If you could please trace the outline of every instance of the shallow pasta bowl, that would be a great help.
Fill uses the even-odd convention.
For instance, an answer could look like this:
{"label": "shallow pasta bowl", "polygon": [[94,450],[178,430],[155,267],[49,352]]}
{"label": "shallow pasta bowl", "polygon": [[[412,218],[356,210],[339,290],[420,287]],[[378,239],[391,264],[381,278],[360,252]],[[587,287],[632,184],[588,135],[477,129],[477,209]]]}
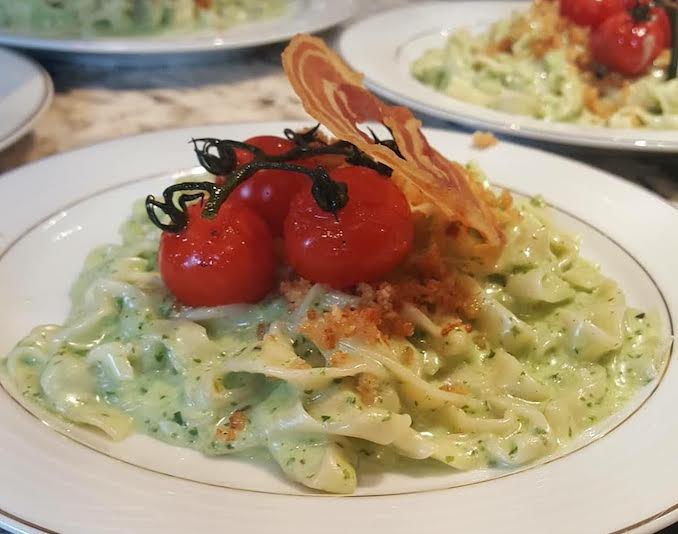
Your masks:
{"label": "shallow pasta bowl", "polygon": [[526,11],[531,3],[522,1],[464,1],[460,2],[426,2],[381,13],[355,23],[344,31],[339,42],[340,52],[351,68],[365,74],[365,84],[379,94],[413,109],[472,128],[488,129],[513,136],[563,144],[634,151],[678,152],[678,130],[620,129],[544,121],[526,116],[497,111],[456,99],[438,92],[415,79],[410,72],[410,65],[428,49],[441,47],[451,32],[465,27],[473,33],[483,32],[495,22],[509,16],[513,11]]}
{"label": "shallow pasta bowl", "polygon": [[[104,525],[112,531],[155,532],[214,531],[229,527],[241,532],[269,532],[273,523],[279,533],[295,533],[312,525],[330,533],[370,530],[406,534],[423,527],[432,532],[523,532],[527,531],[578,532],[655,531],[678,517],[678,464],[674,461],[678,429],[673,422],[678,396],[678,373],[674,353],[659,379],[647,385],[627,407],[549,459],[515,470],[495,469],[464,473],[447,470],[423,472],[392,471],[366,478],[352,497],[314,495],[282,480],[276,472],[257,462],[209,458],[137,435],[115,444],[90,431],[56,422],[55,418],[15,401],[10,383],[0,388],[0,468],[4,478],[0,490],[0,522],[18,531],[89,533]],[[174,130],[110,142],[47,159],[6,174],[0,181],[0,193],[7,201],[0,227],[0,313],[0,353],[4,354],[36,324],[62,321],[68,309],[68,290],[87,252],[96,245],[116,241],[119,224],[129,215],[131,202],[196,170],[188,139],[207,136],[241,139],[303,126],[299,123],[255,123]],[[540,193],[553,207],[556,224],[583,237],[582,254],[603,265],[603,270],[619,282],[631,305],[656,310],[668,334],[678,328],[678,286],[675,282],[678,254],[666,246],[670,229],[678,227],[678,211],[648,192],[594,169],[544,152],[504,143],[483,152],[472,150],[469,136],[429,129],[429,141],[448,156],[461,161],[475,159],[496,185],[507,187],[519,195]]]}

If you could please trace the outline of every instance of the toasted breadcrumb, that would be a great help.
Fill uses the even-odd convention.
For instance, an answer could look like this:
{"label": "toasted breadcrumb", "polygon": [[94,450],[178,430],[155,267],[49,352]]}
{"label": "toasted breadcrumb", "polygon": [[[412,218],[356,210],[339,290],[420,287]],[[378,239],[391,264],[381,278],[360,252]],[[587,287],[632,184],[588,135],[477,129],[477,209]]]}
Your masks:
{"label": "toasted breadcrumb", "polygon": [[225,441],[233,441],[236,439],[238,432],[244,430],[247,422],[247,418],[243,410],[235,410],[230,416],[228,425],[226,428],[222,427],[217,427],[217,439]]}
{"label": "toasted breadcrumb", "polygon": [[343,308],[333,307],[330,311],[319,313],[313,309],[308,311],[306,319],[300,326],[300,331],[323,350],[335,349],[340,339],[356,338],[369,343],[385,341],[392,337],[406,338],[414,334],[414,324],[400,313],[404,304],[412,304],[434,317],[459,317],[451,321],[448,332],[457,327],[462,327],[469,331],[471,325],[460,317],[471,319],[477,315],[478,305],[477,287],[470,278],[457,272],[441,257],[437,245],[433,244],[421,252],[412,254],[400,270],[389,280],[376,284],[360,283],[355,290],[360,297],[359,305],[354,308]]}
{"label": "toasted breadcrumb", "polygon": [[360,302],[363,307],[377,309],[379,314],[378,328],[387,337],[393,336],[404,337],[411,336],[414,332],[414,327],[411,322],[401,317],[398,308],[401,304],[397,299],[394,288],[388,281],[375,286],[365,283],[358,284],[357,291],[361,298]]}
{"label": "toasted breadcrumb", "polygon": [[310,310],[305,321],[300,326],[299,331],[310,339],[321,349],[327,350],[335,348],[340,339],[357,338],[369,343],[376,343],[382,340],[383,338],[378,326],[380,320],[379,311],[375,308],[352,309],[348,308],[341,309],[335,306],[329,311],[319,315],[314,310]]}
{"label": "toasted breadcrumb", "polygon": [[370,406],[374,404],[378,396],[379,382],[377,377],[370,373],[360,373],[358,377],[356,389],[361,400],[365,405]]}
{"label": "toasted breadcrumb", "polygon": [[492,132],[475,131],[472,136],[472,147],[479,149],[486,149],[495,145],[499,142]]}
{"label": "toasted breadcrumb", "polygon": [[340,367],[344,366],[347,362],[349,358],[349,354],[345,352],[341,351],[337,351],[332,354],[329,361],[329,367]]}
{"label": "toasted breadcrumb", "polygon": [[454,315],[471,319],[477,315],[478,307],[478,295],[477,286],[472,279],[452,267],[441,255],[439,246],[434,241],[422,251],[412,254],[399,273],[389,282],[393,287],[394,297],[399,304],[410,303],[423,310],[433,317]]}
{"label": "toasted breadcrumb", "polygon": [[307,280],[300,277],[289,280],[284,280],[280,282],[279,289],[280,294],[287,300],[292,309],[296,309],[303,300],[305,296],[310,289],[312,284]]}
{"label": "toasted breadcrumb", "polygon": [[298,358],[288,364],[287,367],[291,369],[308,369],[312,367],[310,364],[301,358]]}
{"label": "toasted breadcrumb", "polygon": [[213,389],[215,394],[220,395],[225,391],[225,387],[221,378],[221,377],[214,379],[212,385],[213,385]]}
{"label": "toasted breadcrumb", "polygon": [[472,325],[463,321],[459,318],[457,318],[448,322],[441,330],[441,336],[446,336],[452,331],[458,328],[461,328],[467,332],[470,332],[472,329]]}
{"label": "toasted breadcrumb", "polygon": [[401,354],[400,359],[404,366],[411,367],[414,362],[414,357],[415,353],[413,348],[411,346],[407,346]]}
{"label": "toasted breadcrumb", "polygon": [[451,392],[461,394],[468,394],[468,389],[464,386],[460,384],[443,384],[439,389],[446,392]]}
{"label": "toasted breadcrumb", "polygon": [[575,24],[565,17],[561,16],[559,10],[559,3],[551,0],[535,0],[531,5],[529,13],[526,17],[517,18],[513,20],[501,40],[488,46],[486,52],[490,55],[501,53],[512,53],[514,44],[520,40],[529,30],[529,25],[536,25],[540,30],[538,39],[533,40],[530,44],[530,51],[536,58],[540,59],[551,50],[565,47],[568,59],[574,63],[588,66],[591,62],[588,44],[589,30]]}

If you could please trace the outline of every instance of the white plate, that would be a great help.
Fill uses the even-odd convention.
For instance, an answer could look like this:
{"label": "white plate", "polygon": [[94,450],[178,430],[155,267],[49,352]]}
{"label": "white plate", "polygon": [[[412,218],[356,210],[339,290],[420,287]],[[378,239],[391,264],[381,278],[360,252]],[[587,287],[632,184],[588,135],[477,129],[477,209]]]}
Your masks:
{"label": "white plate", "polygon": [[222,50],[232,50],[284,41],[299,33],[321,31],[344,21],[354,13],[356,5],[355,0],[290,0],[286,12],[279,17],[237,25],[220,32],[210,30],[181,33],[172,33],[135,37],[76,39],[45,38],[39,36],[13,33],[0,29],[0,44],[43,51],[96,54],[128,54],[159,55]]}
{"label": "white plate", "polygon": [[[56,532],[91,533],[103,525],[111,532],[172,533],[223,531],[290,534],[315,530],[325,533],[374,532],[398,534],[450,532],[613,532],[629,528],[648,533],[678,519],[678,462],[674,461],[678,432],[674,409],[678,402],[678,364],[671,362],[659,383],[650,383],[622,413],[607,421],[559,455],[539,465],[513,471],[502,470],[456,473],[445,470],[421,474],[393,472],[363,480],[355,497],[313,496],[279,477],[276,471],[258,463],[229,458],[212,459],[138,435],[116,445],[82,429],[71,428],[67,438],[48,428],[0,389],[0,520]],[[187,140],[200,135],[241,139],[301,125],[292,123],[253,123],[174,130],[119,140],[49,158],[6,174],[0,181],[0,197],[5,199],[4,215],[0,222],[0,354],[5,354],[34,324],[61,321],[68,308],[67,289],[79,270],[87,251],[96,245],[117,240],[116,228],[129,214],[133,200],[159,190],[183,172],[192,172],[195,162]],[[657,310],[668,332],[677,329],[678,309],[678,252],[667,246],[668,232],[678,227],[678,212],[653,194],[587,166],[539,151],[504,143],[484,152],[473,151],[466,135],[430,129],[429,140],[451,158],[477,160],[496,183],[520,192],[540,193],[558,209],[554,214],[559,225],[584,236],[583,254],[603,264],[604,271],[620,282],[632,304]]]}
{"label": "white plate", "polygon": [[534,118],[492,110],[446,96],[423,84],[410,75],[410,64],[426,50],[442,46],[450,32],[465,27],[475,33],[485,30],[494,22],[517,10],[526,10],[530,2],[502,1],[458,1],[452,2],[427,2],[378,14],[355,23],[344,31],[339,40],[340,52],[352,68],[365,74],[367,85],[391,100],[428,114],[474,128],[489,129],[515,136],[573,145],[642,151],[678,152],[678,130],[618,129],[542,121]]}
{"label": "white plate", "polygon": [[53,94],[53,85],[50,77],[42,67],[33,61],[12,51],[0,48],[0,150],[10,145],[30,130],[43,112],[49,107]]}

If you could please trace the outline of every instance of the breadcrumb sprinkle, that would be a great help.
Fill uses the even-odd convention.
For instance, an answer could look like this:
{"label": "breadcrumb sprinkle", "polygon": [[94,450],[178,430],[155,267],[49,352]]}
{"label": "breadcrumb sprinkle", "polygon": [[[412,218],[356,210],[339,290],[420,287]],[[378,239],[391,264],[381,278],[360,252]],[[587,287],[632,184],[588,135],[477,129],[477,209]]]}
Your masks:
{"label": "breadcrumb sprinkle", "polygon": [[[472,278],[460,272],[441,256],[438,244],[432,243],[422,250],[411,255],[402,266],[385,281],[377,283],[361,283],[353,291],[359,298],[358,304],[342,308],[335,306],[328,311],[309,310],[298,331],[307,337],[322,350],[334,350],[341,339],[355,338],[370,344],[388,341],[390,337],[407,338],[414,334],[415,327],[409,314],[403,313],[403,306],[408,305],[415,306],[434,320],[444,321],[442,331],[444,335],[456,328],[471,330],[470,321],[477,315],[479,291],[477,284]],[[297,306],[310,286],[308,281],[300,280],[281,283],[281,290],[292,306]],[[342,356],[338,355],[330,360],[337,363]]]}
{"label": "breadcrumb sprinkle", "polygon": [[349,354],[342,351],[338,351],[333,353],[328,362],[330,367],[343,367],[347,362],[349,358]]}
{"label": "breadcrumb sprinkle", "polygon": [[499,142],[492,132],[475,131],[472,136],[472,147],[479,149],[486,149],[490,147],[494,146]]}
{"label": "breadcrumb sprinkle", "polygon": [[378,327],[380,320],[378,309],[371,307],[358,309],[341,308],[335,306],[329,311],[319,314],[314,310],[310,310],[305,321],[300,326],[299,331],[316,344],[321,349],[328,350],[336,348],[339,339],[358,338],[369,343],[376,343],[382,341],[383,337]]}
{"label": "breadcrumb sprinkle", "polygon": [[376,402],[378,396],[379,382],[378,378],[374,375],[370,373],[362,373],[358,375],[357,381],[356,390],[361,400],[365,405],[370,406]]}
{"label": "breadcrumb sprinkle", "polygon": [[288,301],[291,309],[296,309],[300,304],[312,286],[311,282],[301,277],[299,277],[289,280],[284,280],[280,282],[279,289],[280,294]]}
{"label": "breadcrumb sprinkle", "polygon": [[230,442],[235,440],[239,432],[245,429],[247,421],[246,413],[242,410],[235,410],[230,416],[228,425],[225,427],[217,427],[217,438],[221,440]]}
{"label": "breadcrumb sprinkle", "polygon": [[460,394],[468,394],[469,392],[467,388],[461,384],[443,384],[439,389],[446,392],[450,392]]}

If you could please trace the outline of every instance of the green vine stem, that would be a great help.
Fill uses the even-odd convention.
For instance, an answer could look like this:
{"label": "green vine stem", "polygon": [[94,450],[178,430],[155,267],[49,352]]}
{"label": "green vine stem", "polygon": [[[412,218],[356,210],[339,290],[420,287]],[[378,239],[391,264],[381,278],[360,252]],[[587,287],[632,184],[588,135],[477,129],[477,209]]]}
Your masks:
{"label": "green vine stem", "polygon": [[[299,134],[291,133],[296,137],[289,138],[298,145],[283,154],[273,156],[267,155],[257,147],[238,141],[209,138],[191,139],[196,155],[201,166],[214,175],[224,176],[234,171],[237,165],[237,160],[234,148],[250,152],[256,161],[263,161],[271,163],[282,163],[310,158],[314,156],[333,155],[343,155],[349,164],[369,167],[383,175],[390,176],[392,171],[389,167],[374,160],[351,143],[340,141],[330,144],[310,140],[307,134]],[[393,149],[394,144],[392,140],[383,141],[376,139],[378,143]]]}
{"label": "green vine stem", "polygon": [[[184,229],[188,222],[187,208],[190,201],[203,200],[202,217],[214,218],[229,195],[243,182],[260,170],[273,169],[294,172],[307,175],[311,180],[311,193],[318,206],[323,210],[335,214],[348,203],[348,193],[346,184],[334,181],[323,167],[319,166],[312,169],[299,165],[281,162],[253,161],[239,167],[227,176],[224,185],[217,185],[212,182],[191,182],[175,184],[164,189],[162,202],[152,195],[148,195],[145,202],[146,211],[151,222],[164,231],[177,233]],[[169,218],[169,222],[163,222],[158,215],[158,210]]]}
{"label": "green vine stem", "polygon": [[[392,168],[376,161],[352,144],[344,141],[328,143],[318,135],[318,125],[302,133],[286,129],[283,134],[296,145],[284,154],[269,156],[257,147],[240,141],[205,138],[191,139],[199,164],[212,174],[225,177],[223,185],[217,185],[212,182],[191,182],[175,184],[164,190],[162,201],[149,194],[145,202],[146,211],[152,223],[164,231],[176,233],[185,228],[188,222],[187,208],[190,201],[202,200],[202,217],[214,218],[221,206],[236,187],[260,170],[271,169],[293,172],[307,175],[311,180],[311,193],[318,206],[323,210],[336,215],[348,202],[347,184],[334,181],[321,165],[312,169],[295,163],[314,156],[333,155],[343,156],[348,164],[368,167],[385,176],[391,176]],[[394,140],[381,140],[370,130],[375,143],[388,147],[402,157]],[[239,166],[236,149],[251,153],[254,160]],[[158,215],[159,211],[168,218],[170,222],[163,222]]]}

